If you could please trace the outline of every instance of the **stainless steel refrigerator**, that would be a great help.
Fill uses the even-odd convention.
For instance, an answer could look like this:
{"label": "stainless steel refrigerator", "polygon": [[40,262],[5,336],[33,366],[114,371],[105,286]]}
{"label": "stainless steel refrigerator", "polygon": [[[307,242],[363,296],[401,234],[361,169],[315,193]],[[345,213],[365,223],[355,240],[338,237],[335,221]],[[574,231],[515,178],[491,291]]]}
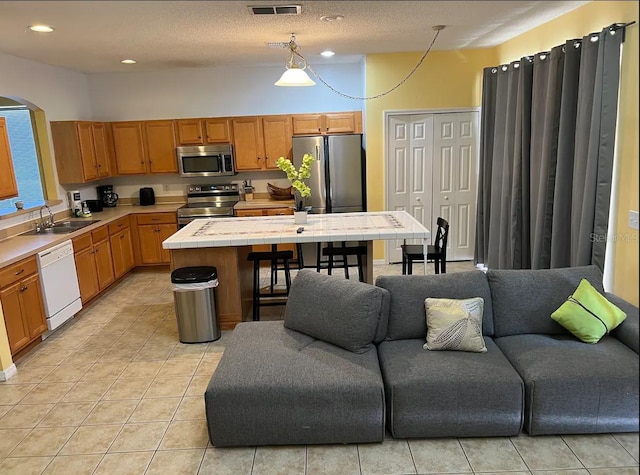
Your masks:
{"label": "stainless steel refrigerator", "polygon": [[348,134],[350,135],[298,136],[293,138],[293,164],[298,170],[302,161],[302,156],[306,153],[312,155],[315,159],[310,178],[307,183],[311,189],[311,197],[307,199],[307,205],[312,207],[311,213],[338,213],[366,211],[366,189],[365,158],[361,134]]}

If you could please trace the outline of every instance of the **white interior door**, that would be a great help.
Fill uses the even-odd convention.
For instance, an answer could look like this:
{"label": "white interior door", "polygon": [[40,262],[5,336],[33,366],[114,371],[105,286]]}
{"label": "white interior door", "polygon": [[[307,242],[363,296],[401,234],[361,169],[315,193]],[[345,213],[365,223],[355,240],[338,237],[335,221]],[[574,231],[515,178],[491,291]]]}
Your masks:
{"label": "white interior door", "polygon": [[[387,128],[388,132],[387,167],[387,210],[403,210],[408,212],[428,229],[431,229],[432,213],[431,182],[433,139],[433,114],[421,114],[417,115],[398,115],[390,116]],[[386,244],[386,254],[388,262],[402,262],[401,248],[402,240],[388,240]]]}
{"label": "white interior door", "polygon": [[474,255],[477,184],[478,129],[478,112],[462,112],[458,113],[435,114],[434,127],[433,198],[433,218],[442,217],[448,221],[450,226],[447,251],[447,260],[472,260]]}

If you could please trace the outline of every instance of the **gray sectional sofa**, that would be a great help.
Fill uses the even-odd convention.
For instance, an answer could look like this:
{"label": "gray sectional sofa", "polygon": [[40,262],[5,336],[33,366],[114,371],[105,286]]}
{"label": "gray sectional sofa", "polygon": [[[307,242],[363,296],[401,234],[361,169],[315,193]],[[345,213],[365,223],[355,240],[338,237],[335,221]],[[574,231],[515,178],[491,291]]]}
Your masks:
{"label": "gray sectional sofa", "polygon": [[[626,321],[597,344],[582,343],[549,317],[576,288],[581,278],[586,278],[602,293],[602,275],[597,268],[590,266],[555,270],[474,272],[425,276],[380,276],[374,286],[302,270],[293,282],[283,322],[251,322],[236,327],[206,391],[205,401],[210,440],[215,446],[382,442],[386,428],[395,437],[515,436],[524,428],[530,435],[638,431],[639,361],[638,309],[612,295],[604,294],[627,313]],[[424,300],[428,297],[463,299],[480,296],[485,301],[482,327],[487,353],[423,350],[426,332]]]}

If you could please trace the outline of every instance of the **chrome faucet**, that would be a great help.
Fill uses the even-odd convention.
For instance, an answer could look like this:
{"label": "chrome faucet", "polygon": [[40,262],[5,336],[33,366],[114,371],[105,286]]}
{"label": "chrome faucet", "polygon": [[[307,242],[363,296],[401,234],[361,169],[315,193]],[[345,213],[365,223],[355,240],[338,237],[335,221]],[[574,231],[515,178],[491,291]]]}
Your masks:
{"label": "chrome faucet", "polygon": [[[52,211],[49,206],[45,204],[45,205],[41,206],[39,211],[40,219],[40,227],[43,229],[49,228],[54,226],[54,217]],[[45,207],[48,211],[49,215],[49,219],[45,221],[43,217],[42,212]]]}

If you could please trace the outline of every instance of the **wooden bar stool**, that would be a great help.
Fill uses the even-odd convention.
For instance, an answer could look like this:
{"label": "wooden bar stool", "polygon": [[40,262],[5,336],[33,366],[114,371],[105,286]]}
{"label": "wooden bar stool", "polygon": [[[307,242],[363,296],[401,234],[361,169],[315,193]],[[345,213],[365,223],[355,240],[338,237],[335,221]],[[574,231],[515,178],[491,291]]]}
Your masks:
{"label": "wooden bar stool", "polygon": [[345,278],[349,280],[349,267],[354,267],[348,263],[348,256],[356,256],[357,260],[358,275],[361,282],[365,282],[363,258],[367,255],[367,246],[349,246],[343,241],[340,246],[334,246],[333,243],[327,243],[326,247],[322,250],[320,243],[318,244],[317,271],[323,268],[320,256],[326,256],[328,259],[326,267],[330,276],[334,268],[341,268],[344,270]]}
{"label": "wooden bar stool", "polygon": [[[434,245],[428,245],[427,260],[434,260],[435,274],[446,273],[446,251],[448,238],[449,226],[447,221],[439,217],[437,220],[437,230]],[[402,252],[402,275],[411,275],[413,261],[424,262],[423,245],[409,245],[405,244],[401,246]]]}
{"label": "wooden bar stool", "polygon": [[[253,309],[252,313],[254,322],[260,320],[260,307],[285,305],[291,286],[290,261],[293,257],[293,251],[268,251],[266,252],[251,252],[248,256],[248,261],[253,261]],[[271,264],[271,280],[269,292],[261,292],[260,285],[260,265],[262,261],[269,261]],[[274,266],[276,269],[280,261],[282,262],[285,275],[286,292],[274,292]]]}

